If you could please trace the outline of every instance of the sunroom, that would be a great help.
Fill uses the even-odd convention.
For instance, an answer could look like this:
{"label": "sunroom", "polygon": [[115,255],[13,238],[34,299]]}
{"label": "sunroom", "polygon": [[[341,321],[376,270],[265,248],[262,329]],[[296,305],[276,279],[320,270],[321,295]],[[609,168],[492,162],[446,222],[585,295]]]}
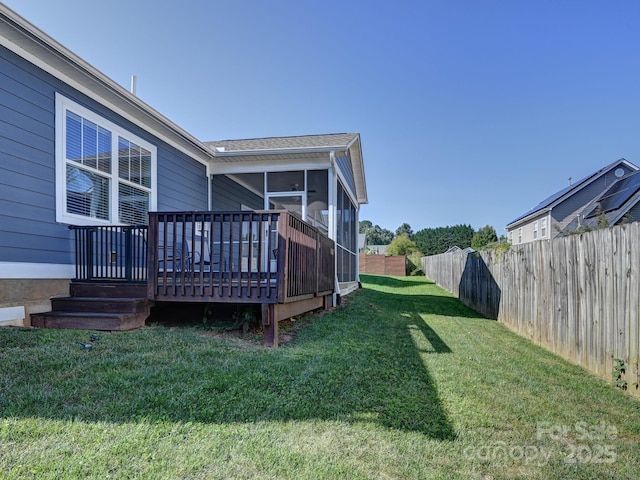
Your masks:
{"label": "sunroom", "polygon": [[214,152],[211,181],[211,211],[262,210],[284,210],[315,227],[336,243],[335,261],[336,283],[336,295],[346,295],[358,287],[358,268],[357,241],[359,209],[367,200],[360,135],[356,133],[332,134],[205,142]]}

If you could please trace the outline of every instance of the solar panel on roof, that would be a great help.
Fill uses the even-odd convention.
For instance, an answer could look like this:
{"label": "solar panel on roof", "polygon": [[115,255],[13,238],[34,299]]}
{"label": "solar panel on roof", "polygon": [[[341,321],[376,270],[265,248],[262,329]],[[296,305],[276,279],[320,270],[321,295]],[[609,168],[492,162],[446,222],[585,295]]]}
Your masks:
{"label": "solar panel on roof", "polygon": [[603,213],[618,209],[632,196],[640,189],[640,172],[636,172],[615,182],[603,195],[599,201],[599,206],[593,209],[586,217],[589,217],[595,216],[600,208]]}

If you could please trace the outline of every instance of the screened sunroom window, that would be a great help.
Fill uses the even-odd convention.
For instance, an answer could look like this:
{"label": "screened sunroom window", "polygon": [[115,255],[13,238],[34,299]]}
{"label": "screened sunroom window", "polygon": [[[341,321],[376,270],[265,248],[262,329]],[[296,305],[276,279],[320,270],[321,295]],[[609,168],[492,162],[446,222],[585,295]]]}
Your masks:
{"label": "screened sunroom window", "polygon": [[56,95],[56,139],[57,143],[56,170],[57,220],[62,223],[81,225],[99,224],[148,224],[148,212],[155,207],[155,174],[156,148],[129,132],[83,107],[60,95]]}
{"label": "screened sunroom window", "polygon": [[357,273],[356,270],[357,240],[357,225],[356,221],[357,217],[356,208],[342,185],[338,182],[338,190],[336,211],[337,215],[337,274],[339,282],[348,282],[355,281]]}

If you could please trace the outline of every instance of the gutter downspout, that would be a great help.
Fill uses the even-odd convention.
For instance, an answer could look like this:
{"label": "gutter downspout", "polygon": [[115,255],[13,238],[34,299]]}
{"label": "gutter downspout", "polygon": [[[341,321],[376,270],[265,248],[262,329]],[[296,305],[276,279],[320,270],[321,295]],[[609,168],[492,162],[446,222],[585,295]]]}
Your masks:
{"label": "gutter downspout", "polygon": [[212,201],[213,197],[212,186],[212,176],[211,167],[210,163],[207,163],[206,167],[207,189],[207,210],[212,210]]}

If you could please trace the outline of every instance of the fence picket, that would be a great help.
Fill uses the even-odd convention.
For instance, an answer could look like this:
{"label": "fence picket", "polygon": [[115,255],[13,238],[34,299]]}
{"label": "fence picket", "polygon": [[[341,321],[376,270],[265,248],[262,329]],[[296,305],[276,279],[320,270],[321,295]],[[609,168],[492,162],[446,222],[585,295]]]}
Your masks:
{"label": "fence picket", "polygon": [[608,380],[611,376],[614,358],[624,359],[626,364],[626,378],[630,392],[640,397],[640,390],[633,385],[640,380],[640,223],[636,223],[550,240],[545,240],[512,247],[504,253],[488,252],[456,252],[422,258],[422,266],[426,276],[461,299],[466,304],[489,318],[496,319],[521,335]]}

